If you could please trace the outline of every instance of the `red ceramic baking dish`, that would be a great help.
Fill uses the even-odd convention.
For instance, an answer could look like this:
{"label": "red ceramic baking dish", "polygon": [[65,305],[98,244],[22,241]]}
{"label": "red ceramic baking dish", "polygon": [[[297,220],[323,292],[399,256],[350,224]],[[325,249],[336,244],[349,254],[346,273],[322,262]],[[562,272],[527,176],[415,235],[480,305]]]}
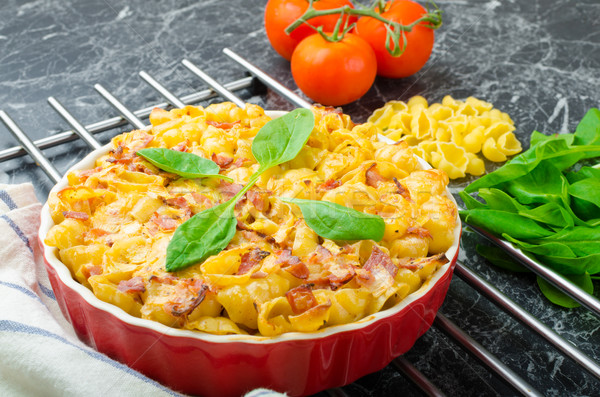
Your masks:
{"label": "red ceramic baking dish", "polygon": [[[330,388],[348,384],[365,375],[379,370],[389,364],[391,360],[408,351],[419,337],[429,329],[446,295],[458,254],[461,226],[459,218],[454,233],[454,244],[446,253],[449,262],[444,265],[418,290],[393,307],[369,316],[355,323],[329,327],[313,333],[288,333],[275,337],[267,337],[244,335],[216,335],[171,328],[156,322],[131,316],[119,308],[100,300],[88,289],[73,279],[68,268],[59,260],[57,249],[43,244],[47,231],[54,225],[47,203],[42,210],[39,237],[51,283],[61,309],[81,340],[112,358],[179,392],[204,396],[238,396],[257,387],[267,387],[293,396],[312,394]],[[91,153],[70,170],[93,168],[94,160],[110,149],[108,145]],[[67,186],[66,176],[52,190],[57,191]],[[269,112],[272,117],[280,116],[282,112]],[[428,164],[420,160],[422,168],[431,168]]]}

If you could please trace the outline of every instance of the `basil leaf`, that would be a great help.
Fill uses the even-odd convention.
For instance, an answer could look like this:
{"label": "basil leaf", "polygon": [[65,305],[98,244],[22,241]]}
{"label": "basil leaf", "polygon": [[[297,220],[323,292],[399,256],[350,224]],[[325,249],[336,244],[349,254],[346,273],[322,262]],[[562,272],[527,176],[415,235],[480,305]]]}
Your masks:
{"label": "basil leaf", "polygon": [[333,240],[371,240],[380,241],[383,237],[385,230],[385,222],[381,216],[364,213],[332,202],[289,198],[280,198],[282,201],[298,205],[301,211],[307,225],[321,237]]}
{"label": "basil leaf", "polygon": [[[558,289],[541,277],[537,277],[537,282],[540,289],[547,299],[556,304],[568,308],[580,307],[580,304],[570,297]],[[582,275],[572,276],[566,276],[571,282],[590,294],[593,294],[594,289],[592,280],[589,274],[586,273]]]}
{"label": "basil leaf", "polygon": [[136,151],[136,154],[162,170],[187,178],[215,177],[231,181],[233,180],[226,176],[219,174],[220,168],[215,162],[192,153],[182,152],[164,148],[147,148]]}
{"label": "basil leaf", "polygon": [[251,149],[254,156],[261,166],[261,170],[263,171],[269,168],[294,159],[307,141],[314,127],[314,115],[312,111],[308,109],[297,109],[281,117],[271,120],[260,129],[253,141]]}
{"label": "basil leaf", "polygon": [[235,234],[237,222],[234,212],[235,202],[231,200],[198,213],[177,228],[167,248],[166,271],[176,271],[204,260],[211,255],[215,255],[224,249],[229,243]]}

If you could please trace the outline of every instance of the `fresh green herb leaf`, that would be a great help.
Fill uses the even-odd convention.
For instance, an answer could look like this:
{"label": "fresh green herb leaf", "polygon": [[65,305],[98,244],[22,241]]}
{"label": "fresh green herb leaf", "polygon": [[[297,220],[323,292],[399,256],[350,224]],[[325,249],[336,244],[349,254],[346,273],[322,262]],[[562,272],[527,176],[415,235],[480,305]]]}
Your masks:
{"label": "fresh green herb leaf", "polygon": [[553,234],[553,232],[537,224],[535,221],[510,212],[479,208],[465,211],[460,211],[460,215],[465,223],[474,225],[485,229],[499,236],[506,233],[518,239],[526,239],[547,237]]}
{"label": "fresh green herb leaf", "polygon": [[184,152],[163,148],[147,148],[136,151],[136,154],[145,159],[157,167],[165,171],[176,174],[185,178],[191,178],[214,177],[232,181],[229,177],[219,174],[220,169],[218,165],[212,161],[191,153]]}
{"label": "fresh green herb leaf", "polygon": [[[574,134],[546,135],[534,131],[530,140],[532,148],[513,159],[498,170],[483,177],[468,186],[460,195],[468,210],[459,212],[465,223],[481,227],[507,240],[527,254],[534,256],[542,263],[569,278],[577,285],[589,293],[593,291],[591,283],[592,275],[600,273],[600,170],[597,166],[589,167],[589,161],[581,161],[600,157],[600,111],[592,108],[579,124]],[[553,302],[568,307],[579,305],[543,280],[538,279],[539,288]],[[495,254],[483,250],[480,254],[493,261]],[[468,192],[477,192],[483,202],[469,195]]]}
{"label": "fresh green herb leaf", "polygon": [[514,197],[520,204],[542,204],[550,202],[564,203],[568,206],[568,181],[561,172],[550,162],[542,162],[528,173],[518,178],[512,180],[504,184],[504,189]]}
{"label": "fresh green herb leaf", "polygon": [[574,144],[579,145],[600,145],[600,110],[592,107],[586,114],[577,126],[574,136]]}
{"label": "fresh green herb leaf", "polygon": [[518,211],[518,214],[533,220],[541,224],[545,224],[560,229],[574,227],[574,220],[569,211],[568,211],[560,204],[555,202],[551,202],[531,209],[527,208]]}
{"label": "fresh green herb leaf", "polygon": [[305,109],[297,109],[285,115],[270,121],[262,127],[254,139],[252,145],[252,153],[261,166],[261,170],[265,170],[272,167],[294,159],[307,141],[314,127],[314,116],[311,110]]}
{"label": "fresh green herb leaf", "polygon": [[[547,299],[560,306],[568,308],[573,308],[581,306],[576,301],[558,289],[541,277],[537,277],[537,282],[540,289]],[[592,294],[594,289],[592,280],[589,274],[585,274],[576,276],[566,276],[571,282],[590,294]]]}
{"label": "fresh green herb leaf", "polygon": [[194,264],[201,262],[211,255],[215,255],[227,246],[235,234],[237,221],[233,211],[235,204],[232,200],[198,213],[177,228],[167,248],[166,271],[177,271]]}
{"label": "fresh green herb leaf", "polygon": [[495,246],[479,245],[479,243],[476,247],[476,251],[483,257],[493,264],[503,269],[516,272],[529,272],[531,271],[513,260],[505,251]]}
{"label": "fresh green herb leaf", "polygon": [[383,237],[385,230],[385,222],[381,216],[364,213],[332,202],[289,198],[280,198],[282,201],[298,205],[301,211],[307,225],[321,237],[334,240],[371,240],[380,241]]}
{"label": "fresh green herb leaf", "polygon": [[565,140],[552,139],[544,141],[515,157],[495,171],[484,176],[470,184],[465,190],[470,193],[482,188],[490,187],[494,187],[506,182],[516,179],[529,173],[543,161],[549,161],[557,168],[562,171],[570,167],[582,159],[600,157],[600,145],[592,146],[569,146]]}
{"label": "fresh green herb leaf", "polygon": [[[250,178],[248,183],[231,199],[221,204],[198,213],[177,228],[167,248],[166,267],[167,271],[176,271],[202,261],[212,255],[216,255],[227,246],[235,234],[237,222],[234,212],[235,204],[257,181],[262,173],[272,166],[294,159],[306,142],[314,127],[314,116],[311,110],[299,109],[270,121],[261,128],[253,142],[252,151],[261,166]],[[154,164],[160,168],[187,177],[210,171],[218,173],[219,168],[216,163],[197,156],[193,159],[183,155],[190,154],[160,149],[144,149],[137,152],[149,160],[152,159],[161,165]],[[212,176],[226,177],[210,174]]]}

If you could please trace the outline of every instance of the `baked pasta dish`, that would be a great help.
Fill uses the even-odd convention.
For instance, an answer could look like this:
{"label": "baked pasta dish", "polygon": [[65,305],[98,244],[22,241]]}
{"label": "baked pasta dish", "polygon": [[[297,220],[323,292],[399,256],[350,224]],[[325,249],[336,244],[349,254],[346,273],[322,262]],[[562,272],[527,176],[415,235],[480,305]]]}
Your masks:
{"label": "baked pasta dish", "polygon": [[[150,115],[151,127],[117,135],[92,169],[76,170],[67,175],[69,186],[52,194],[47,202],[55,224],[47,234],[45,244],[58,248],[59,259],[69,268],[74,278],[91,290],[100,300],[116,305],[131,315],[174,327],[216,334],[246,334],[269,337],[292,331],[311,332],[327,327],[354,322],[393,306],[418,289],[447,261],[444,252],[452,245],[457,221],[457,208],[446,192],[448,177],[442,170],[422,170],[407,143],[385,144],[377,139],[381,130],[371,123],[355,125],[348,116],[332,108],[313,107],[314,128],[294,159],[262,170],[252,151],[253,139],[270,118],[261,107],[249,104],[242,109],[229,102],[204,107],[188,107],[168,111],[157,108]],[[186,267],[168,270],[167,253],[178,228],[196,215],[229,201],[251,182],[253,186],[236,200],[232,210],[235,217],[234,234],[223,249]],[[383,220],[379,239],[342,240],[323,237],[310,227],[295,199],[330,202]],[[217,174],[204,177],[185,177],[157,165],[139,154],[148,148],[167,148],[170,152],[190,153],[217,164]],[[260,177],[253,177],[260,168]]]}

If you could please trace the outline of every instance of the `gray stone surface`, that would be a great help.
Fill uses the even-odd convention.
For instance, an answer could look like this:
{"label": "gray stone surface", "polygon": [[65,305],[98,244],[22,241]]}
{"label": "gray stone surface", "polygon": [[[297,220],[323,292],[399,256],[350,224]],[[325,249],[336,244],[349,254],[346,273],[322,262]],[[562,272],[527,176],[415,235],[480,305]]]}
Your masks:
{"label": "gray stone surface", "polygon": [[[0,109],[7,111],[29,135],[37,140],[68,128],[46,103],[47,96],[55,96],[86,125],[117,115],[92,88],[94,83],[101,83],[132,109],[143,108],[163,100],[136,75],[141,70],[146,70],[180,96],[206,88],[200,80],[188,72],[179,62],[186,57],[222,83],[244,77],[244,71],[220,52],[226,46],[244,56],[289,87],[296,89],[287,63],[269,47],[262,24],[264,1],[93,0],[2,0],[0,18]],[[433,55],[421,73],[402,80],[379,79],[363,99],[342,108],[359,123],[388,100],[405,100],[418,93],[433,103],[448,94],[460,99],[472,95],[490,102],[513,118],[519,139],[526,145],[533,129],[546,133],[571,132],[588,109],[600,105],[600,4],[597,0],[569,1],[528,0],[490,1],[437,1],[444,14],[444,25],[437,33]],[[456,276],[440,311],[544,395],[555,396],[600,395],[600,381],[590,375]],[[600,321],[585,309],[562,309],[543,300],[533,275],[508,273],[494,267],[476,255],[475,245],[484,241],[465,229],[460,260],[598,362],[600,358]],[[516,395],[516,391],[458,346],[456,342],[435,327],[425,334],[405,357],[447,395]],[[343,388],[351,396],[422,395],[421,391],[392,365]],[[0,163],[0,183],[33,182],[42,201],[53,184],[28,158],[22,157]],[[75,142],[44,151],[62,172],[89,152],[82,142]],[[291,109],[290,105],[271,91],[261,94],[247,90],[241,93],[245,99],[271,109]],[[0,151],[17,144],[4,127],[0,126]],[[120,130],[112,130],[98,135],[105,143]],[[454,191],[459,191],[468,181],[453,182]]]}

